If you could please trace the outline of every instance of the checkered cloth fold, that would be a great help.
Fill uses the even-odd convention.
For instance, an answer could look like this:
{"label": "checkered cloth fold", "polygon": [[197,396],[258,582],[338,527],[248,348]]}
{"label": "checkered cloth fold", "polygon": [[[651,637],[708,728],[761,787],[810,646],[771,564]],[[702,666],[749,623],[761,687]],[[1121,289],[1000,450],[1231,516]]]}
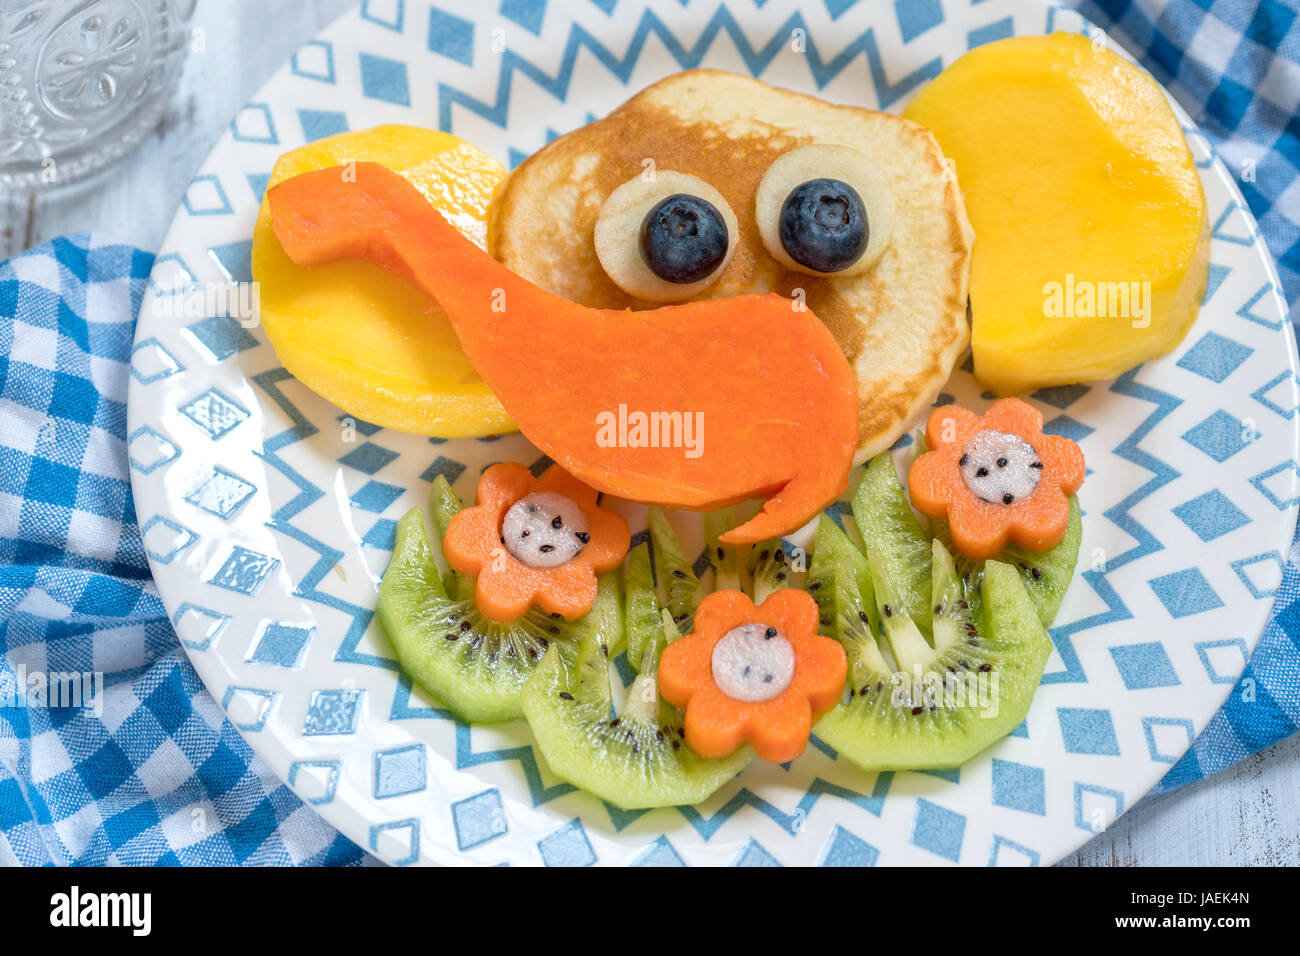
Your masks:
{"label": "checkered cloth fold", "polygon": [[205,690],[181,649],[150,576],[131,495],[125,440],[128,370],[134,327],[153,256],[94,236],[75,235],[53,241],[0,265],[0,693],[0,864],[227,864],[354,863],[362,852],[328,826],[260,763]]}
{"label": "checkered cloth fold", "polygon": [[[149,575],[128,483],[125,398],[134,324],[152,258],[139,250],[85,235],[61,238],[0,265],[0,863],[51,864],[357,863],[365,855],[322,822],[258,761],[206,692],[180,649]],[[1078,9],[1128,47],[1183,104],[1234,171],[1277,261],[1293,317],[1300,292],[1300,32],[1296,9],[1276,0],[1086,0]],[[1300,548],[1293,547],[1269,624],[1238,687],[1204,733],[1159,786],[1166,790],[1210,774],[1296,731],[1300,723]]]}

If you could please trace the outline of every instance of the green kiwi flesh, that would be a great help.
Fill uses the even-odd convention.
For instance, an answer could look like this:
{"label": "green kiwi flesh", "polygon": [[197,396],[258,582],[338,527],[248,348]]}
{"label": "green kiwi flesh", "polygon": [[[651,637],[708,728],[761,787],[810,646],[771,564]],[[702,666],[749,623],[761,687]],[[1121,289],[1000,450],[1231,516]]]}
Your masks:
{"label": "green kiwi flesh", "polygon": [[520,692],[553,644],[572,643],[572,625],[534,608],[514,622],[500,623],[484,619],[473,603],[473,579],[452,572],[442,575],[434,556],[434,546],[441,548],[442,531],[460,504],[444,481],[442,488],[435,484],[432,508],[438,535],[432,547],[418,509],[408,512],[397,525],[393,555],[380,585],[376,614],[404,672],[463,721],[489,723],[521,718]]}
{"label": "green kiwi flesh", "polygon": [[754,602],[760,604],[774,591],[791,586],[790,577],[792,573],[790,555],[784,542],[777,537],[751,546],[746,559],[746,572],[749,580]]}
{"label": "green kiwi flesh", "polygon": [[629,656],[634,645],[640,647],[639,671],[621,713],[611,718],[612,696],[608,660],[601,648],[615,629],[623,628],[616,589],[603,582],[592,610],[579,627],[576,642],[554,645],[523,690],[520,701],[538,747],[550,769],[560,778],[626,810],[700,803],[742,770],[754,754],[746,747],[722,761],[699,758],[685,744],[680,713],[660,699],[657,687],[658,655],[677,631],[670,618],[663,622],[647,572],[639,567],[627,580],[640,593],[625,598],[622,607],[635,607],[646,622],[657,617],[664,623],[657,635],[647,632],[629,642]]}
{"label": "green kiwi flesh", "polygon": [[695,573],[691,562],[687,560],[665,512],[661,507],[653,506],[648,511],[648,525],[654,551],[654,572],[659,585],[666,594],[668,608],[681,633],[689,632],[694,612],[704,595],[704,589]]}
{"label": "green kiwi flesh", "polygon": [[927,638],[930,633],[930,616],[927,611],[931,594],[930,566],[931,548],[929,537],[922,529],[903,492],[891,454],[884,451],[869,462],[852,500],[852,511],[873,569],[889,578],[897,590],[896,601],[899,609],[905,612]]}
{"label": "green kiwi flesh", "polygon": [[962,606],[960,581],[950,558],[934,569],[940,580],[933,593],[942,608],[933,618],[937,637],[936,647],[925,642],[903,603],[885,615],[885,604],[900,597],[889,574],[874,576],[886,641],[897,663],[901,654],[908,667],[871,669],[863,659],[851,673],[848,701],[838,705],[813,728],[817,736],[865,771],[950,768],[961,765],[1009,733],[1024,719],[1053,646],[1015,567],[996,560],[984,566],[984,597],[980,621],[971,620],[969,607]]}
{"label": "green kiwi flesh", "polygon": [[[1000,561],[1010,564],[1020,572],[1024,584],[1044,626],[1051,627],[1072,579],[1077,562],[1082,536],[1081,515],[1077,497],[1072,495],[1069,499],[1069,515],[1067,529],[1060,543],[1046,552],[1034,553],[1014,545],[1009,545],[999,557]],[[957,568],[961,575],[968,600],[975,607],[979,603],[983,574],[982,565],[957,555]],[[947,521],[937,520],[931,523],[935,538],[951,548]]]}

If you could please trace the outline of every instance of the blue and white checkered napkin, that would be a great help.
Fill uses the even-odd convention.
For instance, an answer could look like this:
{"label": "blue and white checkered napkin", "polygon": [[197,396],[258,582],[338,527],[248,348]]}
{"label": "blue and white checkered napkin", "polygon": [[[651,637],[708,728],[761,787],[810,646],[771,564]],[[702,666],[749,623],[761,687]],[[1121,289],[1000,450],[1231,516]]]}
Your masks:
{"label": "blue and white checkered napkin", "polygon": [[[1276,260],[1293,322],[1297,322],[1300,303],[1300,14],[1293,0],[1077,0],[1071,4],[1133,53],[1176,98],[1210,140],[1236,179]],[[1221,710],[1183,758],[1166,775],[1156,790],[1168,790],[1211,774],[1300,730],[1300,537],[1292,547],[1269,622],[1240,683]]]}
{"label": "blue and white checkered napkin", "polygon": [[0,265],[0,864],[129,864],[354,863],[362,852],[335,832],[263,766],[205,691],[179,645],[150,577],[131,495],[125,442],[128,369],[135,322],[153,256],[94,236],[60,238]]}
{"label": "blue and white checkered napkin", "polygon": [[[0,265],[0,702],[0,863],[355,863],[362,852],[323,823],[257,761],[202,687],[178,645],[149,576],[129,489],[125,442],[127,364],[150,255],[88,236],[73,236],[50,243]],[[1293,316],[1300,291],[1300,27],[1296,11],[1277,0],[1087,0],[1079,9],[1126,44],[1181,101],[1234,169],[1252,172],[1239,183],[1278,261]],[[1293,548],[1272,616],[1238,690],[1160,786],[1164,790],[1206,776],[1296,731],[1300,719],[1300,549]],[[56,673],[62,706],[9,706],[21,681],[28,691]]]}

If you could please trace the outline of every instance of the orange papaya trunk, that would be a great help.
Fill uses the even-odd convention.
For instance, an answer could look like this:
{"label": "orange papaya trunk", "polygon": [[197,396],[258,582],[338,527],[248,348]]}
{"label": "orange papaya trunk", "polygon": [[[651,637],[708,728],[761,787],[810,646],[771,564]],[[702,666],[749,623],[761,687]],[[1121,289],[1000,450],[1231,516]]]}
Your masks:
{"label": "orange papaya trunk", "polygon": [[292,261],[305,266],[346,258],[363,259],[404,277],[433,297],[447,314],[471,363],[529,440],[573,475],[602,492],[641,502],[704,510],[770,494],[759,514],[721,537],[727,543],[756,542],[797,529],[846,490],[857,434],[857,392],[849,364],[825,326],[809,311],[774,293],[686,303],[645,311],[597,310],[551,294],[507,269],[455,230],[418,190],[397,174],[372,162],[304,173],[275,186],[268,195],[274,232]]}

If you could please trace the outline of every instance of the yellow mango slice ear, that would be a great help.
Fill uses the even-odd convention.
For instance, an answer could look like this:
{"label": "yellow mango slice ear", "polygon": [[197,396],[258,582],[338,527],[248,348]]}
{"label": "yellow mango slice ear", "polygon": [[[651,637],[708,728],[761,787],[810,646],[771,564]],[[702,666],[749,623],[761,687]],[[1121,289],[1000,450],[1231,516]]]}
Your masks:
{"label": "yellow mango slice ear", "polygon": [[[342,261],[306,267],[293,264],[274,235],[268,205],[264,200],[255,226],[252,260],[253,279],[258,283],[260,320],[282,364],[300,381],[347,413],[379,426],[444,438],[475,437],[516,431],[515,424],[469,363],[444,312],[420,290],[400,278],[362,261]],[[489,204],[506,171],[499,162],[450,134],[418,127],[393,125],[329,136],[280,156],[267,187],[306,171],[370,161],[394,170],[416,186],[461,233],[485,248]]]}
{"label": "yellow mango slice ear", "polygon": [[1195,320],[1208,278],[1209,234],[1205,196],[1190,151],[1174,113],[1156,82],[1118,55],[1080,35],[1061,33],[999,40],[966,53],[920,92],[903,114],[931,129],[955,169],[976,234],[970,286],[975,377],[998,394],[1022,393],[1040,387],[1109,378],[1175,348]]}

